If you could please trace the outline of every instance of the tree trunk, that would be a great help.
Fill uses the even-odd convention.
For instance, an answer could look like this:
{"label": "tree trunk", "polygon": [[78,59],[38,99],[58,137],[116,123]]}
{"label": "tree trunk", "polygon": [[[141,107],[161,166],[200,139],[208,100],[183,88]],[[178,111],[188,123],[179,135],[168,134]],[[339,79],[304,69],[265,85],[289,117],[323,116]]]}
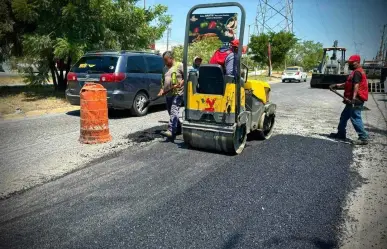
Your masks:
{"label": "tree trunk", "polygon": [[[72,60],[71,57],[67,57],[67,61],[66,65],[65,74],[63,74],[63,68],[60,68],[60,74],[56,76],[58,76],[58,91],[62,91],[63,92],[66,90],[67,86],[67,77],[69,70],[70,72],[71,64]],[[64,59],[60,59],[60,64],[63,65],[64,63]]]}
{"label": "tree trunk", "polygon": [[54,87],[54,88],[56,91],[58,86],[57,82],[57,79],[55,71],[56,70],[55,66],[55,62],[54,62],[50,59],[48,59],[49,66],[51,74]]}
{"label": "tree trunk", "polygon": [[60,65],[59,68],[59,75],[57,75],[58,77],[58,91],[63,92],[66,90],[67,82],[67,80],[65,83],[65,80],[63,76],[63,70],[62,66],[64,62],[64,60],[62,59],[60,59],[59,64]]}
{"label": "tree trunk", "polygon": [[72,58],[69,56],[67,59],[66,68],[65,79],[64,79],[67,86],[67,76],[70,70],[72,61]]}
{"label": "tree trunk", "polygon": [[55,68],[52,68],[50,65],[50,69],[52,77],[54,88],[56,91],[58,87],[57,80],[55,72]]}

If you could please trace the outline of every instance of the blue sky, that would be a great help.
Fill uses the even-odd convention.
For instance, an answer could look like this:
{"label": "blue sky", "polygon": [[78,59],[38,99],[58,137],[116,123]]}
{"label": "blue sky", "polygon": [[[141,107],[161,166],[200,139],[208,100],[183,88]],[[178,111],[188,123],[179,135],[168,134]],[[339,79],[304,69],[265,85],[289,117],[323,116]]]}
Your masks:
{"label": "blue sky", "polygon": [[[384,24],[387,24],[387,0],[344,0],[294,0],[293,8],[294,14],[294,32],[298,38],[305,40],[312,40],[320,42],[325,46],[332,46],[334,40],[338,39],[339,45],[347,48],[347,57],[353,53],[359,52],[362,58],[371,59],[375,56],[379,48],[381,39],[381,31]],[[168,6],[168,13],[172,15],[173,21],[171,25],[171,30],[170,45],[182,44],[184,40],[184,35],[186,15],[191,7],[197,4],[213,2],[223,2],[225,1],[197,0],[146,0],[146,5],[163,4]],[[241,5],[246,9],[246,24],[244,40],[244,44],[247,44],[248,29],[247,25],[251,24],[250,33],[253,33],[254,22],[256,14],[258,1],[250,0],[240,0]],[[166,47],[166,36],[156,42],[156,49],[161,49]],[[216,9],[217,12],[235,12],[237,8],[229,8],[227,9]],[[208,10],[199,10],[194,13],[208,13]],[[279,0],[268,1],[276,4]],[[143,0],[138,3],[143,5]]]}

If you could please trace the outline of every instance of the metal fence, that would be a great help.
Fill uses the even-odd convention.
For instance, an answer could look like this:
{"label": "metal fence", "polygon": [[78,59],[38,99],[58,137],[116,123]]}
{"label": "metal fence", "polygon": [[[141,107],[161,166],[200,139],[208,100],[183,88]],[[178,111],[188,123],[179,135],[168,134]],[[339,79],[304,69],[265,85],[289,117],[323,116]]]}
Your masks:
{"label": "metal fence", "polygon": [[369,92],[376,93],[387,93],[387,88],[386,90],[387,84],[387,68],[382,68],[380,71],[379,77],[375,79],[375,78],[370,77],[369,79],[367,74],[368,81],[368,84]]}

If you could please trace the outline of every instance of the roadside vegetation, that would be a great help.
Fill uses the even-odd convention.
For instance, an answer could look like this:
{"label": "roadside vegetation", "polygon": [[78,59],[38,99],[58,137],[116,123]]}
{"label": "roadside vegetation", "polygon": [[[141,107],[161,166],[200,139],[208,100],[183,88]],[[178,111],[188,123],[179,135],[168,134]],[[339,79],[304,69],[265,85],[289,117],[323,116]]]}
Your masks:
{"label": "roadside vegetation", "polygon": [[[1,113],[18,111],[11,109],[24,103],[11,104],[20,101],[31,95],[31,91],[35,91],[40,100],[47,100],[48,108],[61,105],[67,84],[67,75],[71,66],[87,51],[94,50],[142,50],[147,49],[157,40],[161,38],[171,21],[171,16],[166,14],[168,6],[157,4],[144,9],[139,1],[120,1],[102,0],[80,1],[61,0],[43,1],[11,0],[0,1],[0,62],[9,61],[13,67],[23,74],[23,81],[30,86],[44,86],[43,88],[18,87],[13,90],[7,89],[1,89],[2,102]],[[27,109],[33,107],[32,103],[41,103],[35,100],[23,108]],[[10,80],[10,85],[15,84],[12,78],[9,77],[0,81]],[[49,81],[53,82],[51,86],[45,86]],[[40,104],[35,108],[40,108]],[[41,91],[45,92],[42,96]]]}

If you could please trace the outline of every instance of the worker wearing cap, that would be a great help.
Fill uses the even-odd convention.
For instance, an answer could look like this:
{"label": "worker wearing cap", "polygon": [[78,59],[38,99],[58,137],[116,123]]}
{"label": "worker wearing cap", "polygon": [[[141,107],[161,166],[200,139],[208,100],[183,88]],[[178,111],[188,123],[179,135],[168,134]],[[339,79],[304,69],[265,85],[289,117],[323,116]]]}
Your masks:
{"label": "worker wearing cap", "polygon": [[365,130],[361,115],[361,111],[363,110],[364,102],[368,100],[368,84],[365,72],[363,70],[360,64],[360,55],[351,55],[348,61],[350,71],[353,70],[347,79],[345,83],[339,84],[334,84],[330,86],[333,88],[339,88],[344,87],[344,99],[343,101],[346,105],[344,109],[341,114],[340,120],[337,133],[331,133],[330,136],[334,138],[341,139],[346,139],[346,128],[348,120],[350,119],[359,137],[359,141],[353,143],[363,145],[368,144],[368,134]]}
{"label": "worker wearing cap", "polygon": [[210,60],[210,64],[218,64],[222,66],[225,75],[230,75],[236,77],[237,73],[236,72],[236,64],[238,60],[237,55],[238,51],[239,41],[238,39],[235,39],[231,41],[229,46],[223,47],[217,50],[214,54]]}
{"label": "worker wearing cap", "polygon": [[193,69],[198,70],[199,70],[199,68],[202,62],[202,58],[200,56],[196,56],[194,59],[193,64]]}
{"label": "worker wearing cap", "polygon": [[[166,95],[167,109],[170,118],[169,123],[167,131],[163,131],[161,134],[166,137],[173,141],[177,135],[181,134],[181,124],[179,120],[180,108],[183,102],[184,84],[184,75],[183,64],[174,60],[174,55],[172,51],[167,51],[163,53],[163,57],[165,66],[163,70],[161,82],[161,87],[158,96]],[[171,91],[167,93],[171,89]]]}
{"label": "worker wearing cap", "polygon": [[192,66],[188,67],[188,72],[194,72],[198,73],[199,69],[200,66],[202,62],[202,58],[199,56],[195,56],[193,62]]}

